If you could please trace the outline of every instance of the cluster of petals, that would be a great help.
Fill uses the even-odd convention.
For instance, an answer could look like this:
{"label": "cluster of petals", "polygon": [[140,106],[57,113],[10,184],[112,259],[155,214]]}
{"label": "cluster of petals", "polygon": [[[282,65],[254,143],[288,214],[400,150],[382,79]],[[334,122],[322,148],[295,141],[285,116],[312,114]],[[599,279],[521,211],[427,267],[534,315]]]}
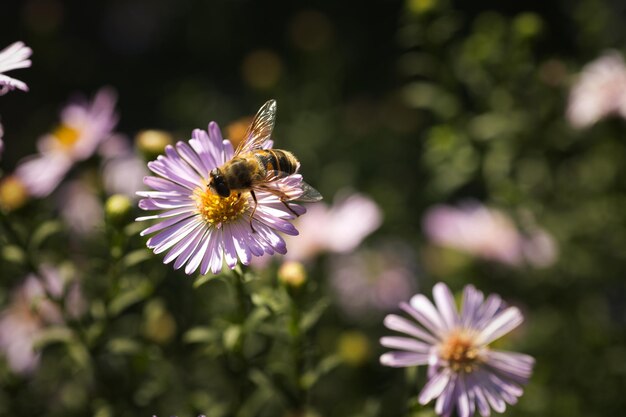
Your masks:
{"label": "cluster of petals", "polygon": [[41,137],[38,141],[37,145],[39,153],[21,161],[16,170],[16,174],[25,185],[31,195],[38,197],[45,197],[57,187],[74,163],[91,157],[102,142],[110,138],[118,119],[115,109],[117,95],[111,88],[102,88],[95,95],[91,101],[80,99],[72,102],[62,110],[60,125],[56,130]]}
{"label": "cluster of petals", "polygon": [[576,82],[571,89],[568,102],[567,117],[573,127],[582,128],[592,125],[601,119],[610,115],[617,115],[626,119],[626,65],[621,55],[615,51],[610,51],[584,67]]}
{"label": "cluster of petals", "polygon": [[439,283],[433,288],[434,304],[425,296],[420,293],[412,297],[409,303],[404,303],[400,306],[414,321],[398,315],[388,315],[383,323],[391,330],[402,333],[407,336],[390,336],[381,338],[381,345],[396,350],[382,354],[380,360],[383,365],[395,367],[406,367],[420,365],[428,365],[428,380],[417,399],[422,405],[436,399],[435,410],[438,415],[449,417],[455,410],[458,417],[472,417],[477,411],[484,417],[490,416],[491,410],[503,412],[507,404],[514,405],[523,393],[523,386],[531,376],[534,360],[530,355],[492,349],[487,345],[518,327],[523,321],[522,313],[515,307],[507,307],[499,296],[490,294],[487,298],[470,284],[464,288],[461,310],[457,311],[453,295],[445,284]]}
{"label": "cluster of petals", "polygon": [[4,73],[11,70],[30,67],[31,66],[31,62],[29,58],[32,54],[32,49],[28,47],[22,42],[18,41],[0,51],[0,95],[3,95],[12,90],[17,89],[24,91],[28,91],[28,87],[24,82],[5,75]]}
{"label": "cluster of petals", "polygon": [[497,261],[508,265],[519,266],[525,262],[535,267],[546,267],[554,263],[557,257],[557,246],[551,235],[542,228],[534,227],[529,234],[525,235],[519,232],[513,221],[502,211],[488,207],[474,201],[465,201],[458,206],[438,205],[428,210],[424,217],[423,224],[425,232],[431,241],[438,245],[458,250],[480,258]]}
{"label": "cluster of petals", "polygon": [[[174,262],[174,268],[178,269],[185,265],[184,271],[189,275],[199,269],[202,274],[221,272],[224,262],[232,269],[240,262],[245,265],[249,264],[254,256],[271,255],[275,253],[285,254],[288,250],[285,241],[278,232],[293,236],[299,233],[291,222],[296,216],[305,212],[304,207],[289,203],[290,211],[277,196],[267,191],[256,191],[256,204],[249,192],[242,193],[240,198],[244,199],[241,213],[223,222],[210,222],[204,217],[198,205],[198,195],[212,198],[207,189],[210,171],[233,158],[234,150],[230,141],[224,140],[217,124],[211,121],[207,131],[195,129],[189,142],[178,141],[175,146],[167,145],[165,153],[147,165],[156,176],[146,176],[143,182],[154,190],[136,193],[143,198],[139,202],[139,208],[159,213],[138,218],[137,221],[156,220],[155,224],[142,231],[142,235],[155,234],[147,240],[147,246],[157,253],[166,252],[164,263]],[[290,197],[297,198],[302,192],[301,186],[302,178],[298,173],[272,182],[275,187]],[[272,144],[268,140],[266,147]]]}

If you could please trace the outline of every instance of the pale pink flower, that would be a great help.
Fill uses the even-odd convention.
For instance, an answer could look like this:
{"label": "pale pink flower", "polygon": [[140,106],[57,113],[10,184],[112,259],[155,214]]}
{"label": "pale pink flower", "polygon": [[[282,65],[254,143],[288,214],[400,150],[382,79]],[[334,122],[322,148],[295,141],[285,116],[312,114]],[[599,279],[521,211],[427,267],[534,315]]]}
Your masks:
{"label": "pale pink flower", "polygon": [[67,312],[72,317],[77,317],[84,312],[86,305],[79,288],[76,283],[67,289],[58,270],[43,264],[42,269],[43,282],[34,275],[29,275],[20,287],[15,290],[6,309],[0,313],[0,353],[5,356],[10,368],[17,374],[28,374],[33,372],[39,363],[40,353],[35,351],[34,347],[43,330],[48,326],[63,324],[63,318],[60,309],[47,298],[49,294],[56,298],[65,295]]}
{"label": "pale pink flower", "polygon": [[102,164],[101,171],[104,189],[108,195],[121,194],[133,199],[137,197],[136,192],[144,187],[143,178],[149,174],[145,161],[138,155],[133,146],[131,146],[127,138],[121,135],[114,135],[99,147],[99,153],[103,159]]}
{"label": "pale pink flower", "polygon": [[17,89],[24,91],[28,91],[28,86],[23,82],[3,74],[11,70],[30,67],[32,62],[28,59],[32,54],[32,49],[28,47],[22,42],[17,41],[1,51],[0,52],[0,95],[3,95],[12,90]]}
{"label": "pale pink flower", "polygon": [[71,103],[61,111],[61,125],[51,133],[45,135],[39,139],[38,146],[39,154],[30,157],[20,163],[17,168],[16,173],[33,196],[44,197],[55,189],[74,163],[89,158],[101,143],[110,137],[118,119],[115,111],[116,93],[108,88],[103,88],[97,92],[92,101],[77,100]]}
{"label": "pale pink flower", "polygon": [[107,194],[122,194],[134,199],[137,197],[136,192],[144,187],[143,183],[143,179],[148,173],[145,161],[132,151],[126,154],[117,156],[104,162],[102,172],[103,184]]}
{"label": "pale pink flower", "polygon": [[574,127],[579,128],[590,126],[606,116],[613,114],[626,118],[626,66],[622,57],[618,52],[611,51],[585,66],[570,92],[567,111],[567,118]]}
{"label": "pale pink flower", "polygon": [[511,265],[518,266],[526,262],[534,266],[541,267],[549,266],[556,260],[557,250],[555,241],[546,231],[536,226],[529,235],[525,235],[520,232],[513,221],[502,211],[488,207],[473,201],[461,203],[458,207],[443,205],[436,206],[427,211],[424,217],[423,224],[425,232],[431,241],[438,245],[458,250],[483,259],[492,260]]}
{"label": "pale pink flower", "polygon": [[413,294],[417,288],[416,267],[412,250],[403,244],[394,242],[384,244],[375,249],[364,249],[351,254],[336,255],[331,258],[329,276],[331,287],[337,299],[338,307],[348,316],[352,318],[361,318],[396,310],[399,303],[407,300],[407,294]]}
{"label": "pale pink flower", "polygon": [[323,203],[318,203],[307,206],[307,216],[302,216],[294,222],[301,234],[296,238],[291,237],[286,239],[291,250],[284,256],[288,260],[307,261],[324,252],[337,253],[346,253],[353,250],[370,234],[380,226],[382,219],[382,212],[375,202],[365,195],[357,193],[349,193],[345,191],[337,194],[331,207]]}
{"label": "pale pink flower", "polygon": [[63,185],[59,191],[56,200],[61,216],[71,231],[80,236],[85,236],[104,228],[104,212],[102,203],[95,189],[91,188],[88,184],[80,180],[73,180]]}

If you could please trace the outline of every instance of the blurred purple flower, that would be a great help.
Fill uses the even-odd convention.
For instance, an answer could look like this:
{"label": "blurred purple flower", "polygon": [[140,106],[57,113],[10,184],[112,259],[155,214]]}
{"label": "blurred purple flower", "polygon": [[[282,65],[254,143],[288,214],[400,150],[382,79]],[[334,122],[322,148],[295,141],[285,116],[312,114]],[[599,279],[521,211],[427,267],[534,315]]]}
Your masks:
{"label": "blurred purple flower", "polygon": [[18,41],[0,51],[0,95],[3,95],[12,90],[17,89],[24,91],[28,91],[28,86],[23,82],[5,75],[4,73],[13,69],[26,68],[31,66],[31,62],[29,58],[32,54],[32,49],[28,47],[22,42]]}
{"label": "blurred purple flower", "polygon": [[102,177],[104,188],[108,195],[118,194],[122,194],[130,198],[137,198],[136,192],[143,187],[143,179],[148,173],[144,160],[138,156],[133,148],[123,136],[115,135],[100,147],[100,153],[103,157],[102,173]]}
{"label": "blurred purple flower", "polygon": [[300,233],[297,239],[293,238],[287,240],[291,251],[285,256],[287,260],[305,261],[310,260],[320,253],[326,252],[337,253],[345,253],[354,250],[362,241],[366,237],[380,226],[382,219],[381,211],[374,201],[362,194],[356,193],[349,193],[344,191],[336,194],[332,207],[320,202],[307,207],[307,215],[298,219],[296,225]]}
{"label": "blurred purple flower", "polygon": [[59,270],[47,265],[42,265],[43,282],[34,275],[29,275],[20,287],[16,289],[7,308],[0,313],[0,350],[7,359],[9,367],[18,374],[28,374],[33,372],[38,366],[40,354],[33,349],[44,328],[51,325],[58,325],[63,323],[63,317],[58,307],[47,298],[48,293],[56,298],[65,295],[65,303],[68,314],[72,317],[77,317],[85,311],[86,305],[77,282],[65,289]]}
{"label": "blurred purple flower", "polygon": [[[141,236],[159,232],[147,240],[147,246],[157,253],[167,252],[163,263],[174,261],[174,268],[179,269],[186,263],[185,272],[190,275],[199,268],[202,274],[206,274],[209,270],[216,274],[220,272],[224,261],[232,270],[239,261],[248,266],[253,256],[278,253],[285,254],[287,250],[285,241],[277,232],[293,235],[299,234],[290,221],[295,217],[275,195],[262,191],[256,191],[258,204],[254,212],[255,203],[249,193],[233,193],[225,199],[211,192],[207,187],[209,172],[232,158],[234,152],[231,142],[223,139],[218,124],[210,122],[208,132],[199,129],[193,130],[192,139],[187,143],[180,141],[174,146],[168,145],[163,155],[148,164],[149,169],[159,176],[147,176],[143,182],[155,190],[136,193],[144,198],[139,202],[139,207],[145,210],[166,210],[158,214],[137,218],[138,221],[159,219],[157,223],[141,232]],[[295,174],[272,183],[296,198],[302,191],[300,185],[303,177]],[[291,208],[299,214],[306,212],[301,206],[290,204]]]}
{"label": "blurred purple flower", "polygon": [[575,128],[584,128],[611,114],[616,114],[626,119],[626,66],[622,57],[618,52],[610,51],[584,67],[578,79],[570,91],[567,113],[568,120]]}
{"label": "blurred purple flower", "polygon": [[379,361],[384,365],[394,367],[405,367],[428,364],[428,381],[418,396],[418,400],[422,405],[436,399],[435,412],[444,417],[452,416],[454,409],[459,417],[472,417],[477,410],[484,417],[490,416],[491,408],[497,412],[504,412],[507,404],[513,405],[523,393],[522,385],[526,384],[531,375],[534,362],[532,357],[524,354],[497,350],[489,348],[490,343],[513,330],[523,322],[523,316],[517,307],[507,307],[499,296],[491,295],[485,299],[483,293],[469,285],[464,288],[461,312],[457,312],[453,295],[445,284],[439,282],[433,289],[435,306],[422,294],[413,295],[409,303],[401,303],[401,308],[413,318],[417,323],[397,315],[388,315],[383,323],[391,330],[406,334],[411,337],[397,336],[383,337],[380,342],[383,346],[397,350],[383,354]]}
{"label": "blurred purple flower", "polygon": [[413,261],[413,253],[408,247],[397,243],[388,243],[375,250],[371,249],[363,250],[352,254],[332,257],[329,275],[331,286],[338,300],[338,307],[351,318],[361,318],[377,312],[387,313],[396,309],[399,303],[406,300],[406,295],[414,293],[416,289],[416,266]]}
{"label": "blurred purple flower", "polygon": [[82,236],[88,235],[99,229],[103,229],[104,212],[102,202],[98,196],[97,191],[91,188],[86,182],[79,180],[74,180],[63,185],[60,189],[56,200],[61,216],[71,231],[77,235]]}
{"label": "blurred purple flower", "polygon": [[16,173],[33,196],[40,197],[46,196],[55,189],[75,162],[86,159],[91,156],[99,145],[110,137],[118,119],[115,110],[117,95],[112,89],[102,88],[96,94],[91,102],[75,101],[66,106],[61,113],[61,125],[51,133],[45,135],[39,139],[38,146],[39,154],[30,157],[20,163],[17,168]]}
{"label": "blurred purple flower", "polygon": [[460,203],[459,208],[445,205],[439,205],[432,208],[425,214],[423,222],[424,230],[432,242],[441,246],[448,247],[482,258],[496,261],[511,265],[519,266],[525,261],[536,267],[547,267],[556,261],[557,251],[555,240],[544,230],[535,226],[529,236],[522,235],[513,222],[505,213],[473,201]]}

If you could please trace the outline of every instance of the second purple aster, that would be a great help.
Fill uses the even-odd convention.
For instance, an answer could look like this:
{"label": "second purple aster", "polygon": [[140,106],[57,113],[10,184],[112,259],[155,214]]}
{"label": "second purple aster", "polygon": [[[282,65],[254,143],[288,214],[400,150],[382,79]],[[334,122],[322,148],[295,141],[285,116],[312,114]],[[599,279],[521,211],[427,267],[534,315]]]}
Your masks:
{"label": "second purple aster", "polygon": [[428,365],[428,381],[417,398],[422,405],[436,399],[435,412],[444,417],[452,416],[455,410],[458,417],[471,417],[477,412],[484,417],[490,416],[492,410],[502,413],[508,404],[515,404],[523,392],[522,386],[527,382],[532,372],[534,361],[532,357],[524,354],[493,349],[489,345],[497,339],[513,330],[523,322],[522,314],[517,307],[507,307],[499,296],[490,294],[487,298],[471,285],[465,286],[461,311],[457,311],[454,298],[449,288],[444,283],[437,283],[433,290],[435,305],[422,294],[417,294],[407,303],[401,304],[401,308],[415,320],[410,320],[394,314],[386,316],[384,323],[388,329],[402,333],[407,336],[390,336],[381,338],[381,345],[396,350],[384,354],[379,358],[383,365],[394,367],[406,367],[418,365]]}

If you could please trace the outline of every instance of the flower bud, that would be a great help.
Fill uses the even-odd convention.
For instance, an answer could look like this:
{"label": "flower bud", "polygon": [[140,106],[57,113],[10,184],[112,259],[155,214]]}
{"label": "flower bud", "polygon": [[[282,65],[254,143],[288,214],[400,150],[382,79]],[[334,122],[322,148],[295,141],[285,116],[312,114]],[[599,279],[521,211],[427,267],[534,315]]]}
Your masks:
{"label": "flower bud", "polygon": [[176,330],[176,323],[172,315],[168,311],[162,301],[158,300],[153,300],[147,304],[144,310],[145,323],[144,326],[144,333],[147,338],[159,344],[164,344],[170,341],[175,334]]}
{"label": "flower bud", "polygon": [[337,349],[339,355],[345,363],[354,366],[358,366],[367,361],[370,355],[370,345],[368,339],[362,332],[356,331],[345,331],[339,338]]}
{"label": "flower bud", "polygon": [[121,194],[115,194],[108,198],[105,204],[105,212],[108,220],[112,223],[117,225],[121,225],[126,224],[130,217],[132,207],[132,203],[130,199],[126,196]]}
{"label": "flower bud", "polygon": [[15,176],[9,176],[0,180],[0,209],[7,211],[13,211],[23,206],[28,201],[28,192],[23,183]]}
{"label": "flower bud", "polygon": [[295,261],[288,261],[283,263],[280,267],[278,271],[278,278],[280,282],[289,287],[296,288],[300,288],[306,282],[307,278],[306,271],[302,263]]}
{"label": "flower bud", "polygon": [[136,136],[135,140],[137,149],[139,150],[146,160],[151,160],[156,159],[157,156],[163,153],[165,146],[173,143],[173,137],[167,132],[159,130],[145,130],[139,132]]}

